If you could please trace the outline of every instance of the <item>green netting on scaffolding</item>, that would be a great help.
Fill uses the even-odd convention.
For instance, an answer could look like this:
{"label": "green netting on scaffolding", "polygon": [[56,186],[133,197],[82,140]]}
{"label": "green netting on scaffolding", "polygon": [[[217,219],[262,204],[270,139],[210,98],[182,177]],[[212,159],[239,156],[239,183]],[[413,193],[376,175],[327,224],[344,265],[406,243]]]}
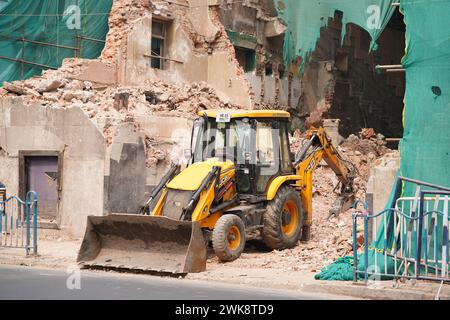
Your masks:
{"label": "green netting on scaffolding", "polygon": [[395,10],[392,4],[395,0],[288,0],[275,1],[278,12],[280,16],[288,25],[288,29],[285,35],[284,48],[284,59],[289,64],[293,63],[299,56],[301,59],[300,69],[302,69],[310,54],[315,50],[317,42],[320,36],[320,29],[327,26],[329,19],[334,17],[336,11],[343,12],[342,42],[346,32],[346,25],[352,23],[360,26],[366,30],[370,35],[372,39],[370,49],[374,51],[377,47],[376,41],[386,26]]}
{"label": "green netting on scaffolding", "polygon": [[[377,50],[376,41],[389,21],[395,9],[392,3],[401,2],[400,9],[405,16],[406,32],[406,52],[402,62],[406,72],[406,84],[404,118],[404,136],[400,144],[401,164],[399,175],[443,186],[450,186],[450,28],[448,28],[448,17],[450,17],[450,1],[446,0],[427,1],[419,0],[334,0],[284,0],[275,2],[279,15],[289,24],[285,37],[284,58],[287,64],[298,66],[301,72],[310,54],[314,51],[320,35],[320,29],[328,24],[328,19],[334,17],[336,10],[343,12],[343,40],[346,32],[345,24],[353,23],[363,28],[370,34],[372,41],[369,50]],[[352,280],[352,257],[345,257],[323,269],[315,279],[332,280]],[[382,223],[375,241],[370,245],[369,264],[374,265],[376,251],[378,268],[383,269],[385,262],[381,259],[384,245],[384,228],[388,228],[389,245],[393,245],[392,225]],[[403,197],[415,195],[415,184],[407,183],[399,189]],[[394,267],[393,260],[387,260],[387,267],[391,272]],[[394,190],[386,207],[388,208],[396,195]],[[357,266],[361,270],[361,258]],[[442,229],[442,218],[438,223]],[[393,222],[389,214],[388,221]]]}
{"label": "green netting on scaffolding", "polygon": [[[48,67],[57,68],[61,66],[63,59],[76,56],[82,58],[95,58],[99,56],[104,46],[104,42],[92,40],[105,40],[108,29],[108,18],[112,4],[112,0],[93,1],[85,0],[9,0],[0,4],[0,86],[6,81],[25,79],[38,74]],[[21,63],[22,60],[29,63]]]}

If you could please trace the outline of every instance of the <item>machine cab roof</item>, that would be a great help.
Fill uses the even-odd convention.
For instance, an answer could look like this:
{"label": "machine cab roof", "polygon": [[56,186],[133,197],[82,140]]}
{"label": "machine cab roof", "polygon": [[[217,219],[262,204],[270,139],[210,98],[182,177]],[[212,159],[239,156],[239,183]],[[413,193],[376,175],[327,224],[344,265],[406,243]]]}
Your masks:
{"label": "machine cab roof", "polygon": [[289,119],[290,115],[288,112],[279,110],[209,110],[205,111],[200,111],[198,116],[206,116],[209,118],[215,118],[220,117],[224,115],[229,115],[230,119],[245,118],[282,118]]}

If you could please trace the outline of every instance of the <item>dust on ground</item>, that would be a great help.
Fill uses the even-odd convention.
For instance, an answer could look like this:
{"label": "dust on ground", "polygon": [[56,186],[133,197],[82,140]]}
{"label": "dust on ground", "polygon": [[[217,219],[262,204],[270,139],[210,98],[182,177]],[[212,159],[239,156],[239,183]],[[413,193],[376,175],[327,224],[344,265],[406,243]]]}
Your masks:
{"label": "dust on ground", "polygon": [[0,264],[53,268],[66,268],[70,266],[76,265],[76,260],[81,243],[81,239],[76,237],[71,236],[64,232],[57,230],[38,229],[38,255],[31,254],[27,256],[25,253],[25,249],[1,247],[0,250]]}

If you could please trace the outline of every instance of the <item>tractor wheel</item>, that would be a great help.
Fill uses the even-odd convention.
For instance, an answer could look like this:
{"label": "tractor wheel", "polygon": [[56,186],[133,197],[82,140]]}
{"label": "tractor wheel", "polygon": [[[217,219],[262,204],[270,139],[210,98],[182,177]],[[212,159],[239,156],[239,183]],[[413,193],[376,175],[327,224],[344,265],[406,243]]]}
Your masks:
{"label": "tractor wheel", "polygon": [[225,214],[217,222],[213,231],[212,238],[213,248],[220,261],[225,262],[235,261],[240,256],[244,249],[246,240],[245,227],[244,223],[239,216],[232,214]]}
{"label": "tractor wheel", "polygon": [[303,221],[303,213],[300,196],[298,191],[291,187],[282,186],[273,200],[269,202],[263,217],[263,238],[266,245],[272,249],[280,250],[296,246],[301,233]]}

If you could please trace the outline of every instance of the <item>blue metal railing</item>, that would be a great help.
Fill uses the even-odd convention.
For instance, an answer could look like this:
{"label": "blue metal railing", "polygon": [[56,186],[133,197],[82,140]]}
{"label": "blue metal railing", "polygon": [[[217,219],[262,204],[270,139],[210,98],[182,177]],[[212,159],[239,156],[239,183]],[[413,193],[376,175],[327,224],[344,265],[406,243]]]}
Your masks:
{"label": "blue metal railing", "polygon": [[[449,269],[449,228],[450,222],[448,213],[450,194],[450,190],[421,190],[421,187],[431,185],[407,179],[407,181],[417,184],[415,197],[393,198],[392,207],[377,214],[370,214],[366,203],[359,201],[354,204],[353,223],[354,280],[355,281],[362,277],[366,282],[371,279],[381,280],[405,278],[443,281],[450,282]],[[359,219],[363,220],[364,240],[362,253],[358,254],[357,231]],[[368,240],[369,221],[373,223],[376,240],[369,245]]]}
{"label": "blue metal railing", "polygon": [[21,248],[25,248],[27,256],[32,250],[33,254],[37,254],[37,227],[38,203],[37,192],[31,191],[26,194],[25,201],[15,196],[10,197],[4,201],[0,201],[0,247]]}
{"label": "blue metal railing", "polygon": [[[450,218],[448,213],[450,196],[450,192],[429,190],[420,192],[419,224],[418,237],[420,240],[416,249],[416,273],[418,278],[428,280],[438,279],[450,281],[449,270],[449,232]],[[432,210],[425,206],[425,202],[426,196],[434,196],[436,200]],[[442,202],[442,209],[438,211],[440,202]]]}

